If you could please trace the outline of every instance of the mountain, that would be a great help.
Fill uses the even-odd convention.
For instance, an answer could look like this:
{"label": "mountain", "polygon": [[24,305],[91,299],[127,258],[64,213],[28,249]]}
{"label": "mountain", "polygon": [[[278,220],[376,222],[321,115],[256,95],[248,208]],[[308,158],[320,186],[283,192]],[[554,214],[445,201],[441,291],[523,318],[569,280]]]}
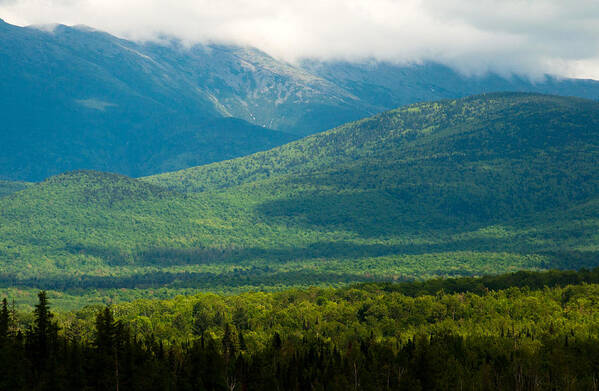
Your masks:
{"label": "mountain", "polygon": [[43,287],[50,289],[130,288],[207,289],[223,291],[383,279],[402,279],[495,273],[519,269],[594,266],[598,264],[597,231],[599,224],[599,103],[589,100],[532,94],[504,93],[406,106],[247,157],[141,179],[91,171],[78,171],[57,176],[0,199],[0,256],[3,266],[0,282],[6,286]]}
{"label": "mountain", "polygon": [[272,148],[302,136],[315,133],[405,104],[502,90],[531,91],[599,99],[599,83],[591,80],[561,80],[549,77],[535,83],[523,78],[494,75],[466,76],[440,64],[400,65],[383,62],[338,62],[306,60],[294,65],[278,60],[255,48],[218,44],[200,44],[189,47],[171,38],[159,43],[135,43],[84,26],[16,27],[0,21],[0,114],[2,121],[0,160],[0,179],[38,181],[59,173],[77,169],[110,171],[137,177],[229,159]]}
{"label": "mountain", "polygon": [[54,174],[79,168],[89,168],[120,172],[135,176],[143,175],[231,158],[276,146],[292,140],[295,136],[263,128],[238,119],[227,118],[216,107],[213,97],[193,84],[193,78],[163,59],[156,60],[134,43],[118,39],[108,34],[83,28],[56,27],[51,31],[16,27],[0,22],[0,111],[3,129],[0,140],[3,146],[0,156],[0,178],[38,180]]}
{"label": "mountain", "polygon": [[258,125],[300,135],[310,134],[325,130],[353,119],[358,119],[377,112],[378,108],[372,107],[330,81],[314,75],[297,66],[278,60],[255,48],[213,44],[209,45],[195,45],[190,48],[183,47],[175,41],[167,46],[149,43],[140,48],[151,56],[178,68],[180,72],[191,76],[194,86],[206,93],[214,103],[216,109],[224,116],[233,116]]}
{"label": "mountain", "polygon": [[563,250],[596,251],[592,233],[586,229],[596,224],[599,178],[594,162],[599,152],[599,103],[589,100],[523,93],[500,93],[406,106],[251,156],[151,177],[146,180],[174,191],[205,194],[232,194],[252,200],[251,212],[268,222],[300,230],[344,233],[355,239],[397,244],[393,251],[420,252],[456,250],[514,251],[521,254],[556,252]]}
{"label": "mountain", "polygon": [[[584,99],[521,93],[494,93],[467,98],[409,105],[368,118],[264,152],[237,159],[150,177],[146,180],[180,191],[195,192],[224,189],[245,185],[260,189],[272,186],[291,185],[310,180],[310,184],[335,189],[349,188],[365,190],[387,184],[420,192],[420,186],[428,183],[443,188],[445,183],[453,183],[456,175],[464,176],[464,167],[468,168],[468,182],[475,182],[479,186],[488,187],[492,181],[499,185],[520,172],[517,166],[526,158],[526,165],[534,165],[538,154],[548,162],[539,163],[539,174],[546,182],[564,170],[551,174],[564,161],[576,168],[568,171],[567,175],[589,175],[580,178],[584,184],[575,191],[581,191],[596,180],[584,170],[595,170],[589,162],[593,156],[598,129],[596,114],[599,102]],[[571,186],[563,178],[556,181],[562,186]],[[532,170],[521,180],[532,180]],[[530,185],[522,185],[522,191],[531,191]],[[515,160],[508,168],[502,165]],[[471,191],[466,187],[458,191],[465,192]],[[514,197],[523,195],[515,192]]]}
{"label": "mountain", "polygon": [[594,80],[572,79],[558,78],[547,75],[536,80],[516,75],[501,75],[490,73],[479,75],[464,75],[444,65],[436,63],[411,64],[405,65],[371,60],[359,62],[305,60],[301,62],[302,68],[313,74],[335,83],[361,100],[382,111],[412,103],[462,97],[476,94],[507,91],[531,92],[567,96],[574,96],[597,100],[599,96],[599,82]]}

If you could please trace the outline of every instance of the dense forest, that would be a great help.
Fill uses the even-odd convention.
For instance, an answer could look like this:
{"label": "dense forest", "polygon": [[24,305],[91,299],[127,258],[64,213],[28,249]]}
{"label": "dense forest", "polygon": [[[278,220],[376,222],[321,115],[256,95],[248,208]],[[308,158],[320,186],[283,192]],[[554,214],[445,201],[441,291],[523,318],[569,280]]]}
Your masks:
{"label": "dense forest", "polygon": [[[596,163],[599,159],[599,104],[588,100],[528,94],[504,93],[408,106],[247,157],[155,177],[138,179],[92,171],[79,171],[59,175],[0,198],[0,290],[24,304],[39,288],[60,292],[56,304],[69,303],[71,308],[106,297],[126,299],[160,290],[159,298],[202,290],[233,293],[249,290],[278,291],[290,286],[339,285],[355,282],[402,281],[449,276],[486,275],[520,270],[593,267],[599,265],[598,239],[599,215],[599,175]],[[99,294],[88,295],[95,288]]]}
{"label": "dense forest", "polygon": [[31,313],[19,312],[5,298],[0,315],[0,389],[15,390],[436,390],[596,390],[599,379],[599,269],[576,272],[519,273],[481,278],[445,279],[421,283],[365,284],[336,289],[315,288],[274,293],[246,293],[230,296],[203,294],[166,300],[144,300],[109,307],[93,306],[70,312],[53,313],[50,307],[52,298],[45,292],[38,293],[38,302]]}

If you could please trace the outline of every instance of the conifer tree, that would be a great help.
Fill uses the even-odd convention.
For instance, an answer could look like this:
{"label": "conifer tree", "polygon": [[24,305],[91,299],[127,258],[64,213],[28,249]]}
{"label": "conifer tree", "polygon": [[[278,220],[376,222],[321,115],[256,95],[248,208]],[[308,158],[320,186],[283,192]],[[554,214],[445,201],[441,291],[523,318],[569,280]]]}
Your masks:
{"label": "conifer tree", "polygon": [[237,351],[238,343],[236,336],[229,323],[228,322],[225,326],[224,334],[222,340],[223,352],[226,357],[230,357],[234,355]]}
{"label": "conifer tree", "polygon": [[9,334],[10,316],[7,299],[5,297],[2,301],[2,307],[0,311],[0,342],[4,341],[8,336]]}
{"label": "conifer tree", "polygon": [[34,324],[31,334],[34,351],[38,361],[43,361],[48,358],[50,351],[50,346],[57,334],[58,330],[58,326],[53,320],[54,315],[50,310],[49,302],[45,291],[38,292],[38,304],[36,304],[34,312]]}
{"label": "conifer tree", "polygon": [[119,390],[120,379],[119,378],[119,339],[121,336],[121,330],[120,323],[115,322],[112,312],[108,306],[103,311],[99,312],[96,317],[96,330],[94,340],[94,345],[96,349],[96,360],[97,386],[102,388]]}

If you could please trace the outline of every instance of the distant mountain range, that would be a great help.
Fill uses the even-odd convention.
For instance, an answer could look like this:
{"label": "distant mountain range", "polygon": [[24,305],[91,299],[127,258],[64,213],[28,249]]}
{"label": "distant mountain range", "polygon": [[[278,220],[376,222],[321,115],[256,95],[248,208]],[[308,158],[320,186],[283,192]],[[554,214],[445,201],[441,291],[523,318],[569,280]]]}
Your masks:
{"label": "distant mountain range", "polygon": [[451,275],[467,275],[555,267],[579,268],[598,264],[599,191],[599,102],[584,99],[519,93],[501,93],[406,106],[250,156],[140,179],[93,171],[78,171],[52,177],[38,184],[24,185],[0,199],[0,285],[56,289],[156,287],[230,289],[358,281],[374,278],[420,278]]}
{"label": "distant mountain range", "polygon": [[551,78],[535,83],[520,77],[504,77],[492,74],[481,77],[466,77],[440,64],[427,64],[403,66],[373,61],[358,63],[305,60],[295,65],[279,61],[257,49],[214,44],[186,47],[176,41],[165,43],[136,43],[85,27],[22,28],[0,21],[0,113],[2,128],[0,135],[0,179],[38,181],[55,174],[75,169],[94,169],[141,176],[174,170],[242,156],[286,143],[299,137],[321,131],[405,104],[493,91],[530,91],[598,99],[599,83],[591,80],[563,80]]}

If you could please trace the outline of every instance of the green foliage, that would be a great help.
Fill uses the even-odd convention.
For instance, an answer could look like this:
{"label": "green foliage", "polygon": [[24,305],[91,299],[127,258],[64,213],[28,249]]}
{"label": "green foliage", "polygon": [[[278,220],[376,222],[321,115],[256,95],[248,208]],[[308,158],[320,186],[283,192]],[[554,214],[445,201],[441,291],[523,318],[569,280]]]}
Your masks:
{"label": "green foliage", "polygon": [[[275,332],[283,336],[308,337],[318,335],[338,346],[346,346],[354,337],[371,338],[388,343],[407,340],[417,335],[443,330],[466,336],[478,335],[499,336],[508,332],[520,334],[529,333],[539,336],[549,333],[564,336],[572,330],[583,335],[599,335],[599,325],[595,307],[599,301],[599,269],[581,271],[521,272],[504,275],[392,284],[369,283],[340,288],[315,288],[286,290],[281,292],[250,292],[231,295],[200,294],[193,296],[180,296],[167,300],[142,300],[114,305],[113,310],[119,320],[130,325],[134,334],[156,337],[165,341],[185,341],[192,335],[222,337],[227,329],[243,333],[244,342],[250,349],[266,347]],[[94,318],[84,310],[74,317],[90,327]],[[67,325],[72,321],[66,316],[65,321]]]}
{"label": "green foliage", "polygon": [[357,122],[268,151],[243,158],[144,179],[87,171],[59,175],[0,200],[0,284],[6,289],[48,289],[67,293],[63,298],[77,306],[77,296],[98,288],[100,297],[127,298],[162,287],[172,295],[200,290],[235,292],[246,290],[280,290],[288,286],[335,285],[364,281],[398,281],[449,276],[481,275],[528,269],[595,267],[598,263],[599,173],[595,162],[599,160],[599,103],[586,100],[529,94],[504,93],[409,106]]}
{"label": "green foliage", "polygon": [[[0,348],[0,386],[13,390],[45,389],[198,390],[264,389],[374,390],[520,389],[537,390],[556,389],[591,390],[599,378],[599,274],[598,269],[581,271],[521,272],[506,275],[396,284],[364,284],[336,289],[326,288],[295,289],[277,293],[247,292],[237,295],[202,294],[165,300],[143,300],[106,307],[83,308],[74,312],[57,314],[62,328],[60,334],[48,339],[50,355],[42,356],[28,335],[21,337],[10,336]],[[47,308],[45,296],[40,295],[38,308]]]}

